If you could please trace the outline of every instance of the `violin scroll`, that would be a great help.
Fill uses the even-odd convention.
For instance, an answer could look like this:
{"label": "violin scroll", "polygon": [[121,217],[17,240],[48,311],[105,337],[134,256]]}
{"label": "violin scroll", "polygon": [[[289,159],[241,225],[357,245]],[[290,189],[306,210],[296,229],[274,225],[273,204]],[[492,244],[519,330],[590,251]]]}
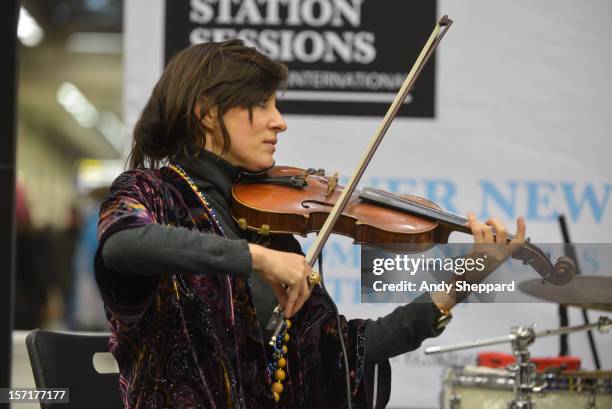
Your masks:
{"label": "violin scroll", "polygon": [[576,272],[576,266],[574,261],[570,258],[566,256],[560,256],[553,266],[548,254],[544,253],[541,249],[526,241],[522,246],[515,251],[511,258],[521,261],[526,265],[530,265],[536,272],[542,276],[543,280],[555,285],[564,285],[571,282]]}
{"label": "violin scroll", "polygon": [[556,276],[562,276],[564,280],[564,284],[568,283],[572,280],[576,273],[576,265],[574,261],[570,257],[564,256],[560,256],[554,266]]}

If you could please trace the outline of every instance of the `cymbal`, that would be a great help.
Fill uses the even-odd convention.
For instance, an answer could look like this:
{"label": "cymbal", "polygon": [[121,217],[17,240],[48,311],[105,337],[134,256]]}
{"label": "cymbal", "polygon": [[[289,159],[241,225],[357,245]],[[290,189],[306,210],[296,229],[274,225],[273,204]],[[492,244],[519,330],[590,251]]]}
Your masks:
{"label": "cymbal", "polygon": [[604,311],[612,311],[612,277],[606,276],[576,276],[572,281],[564,285],[555,285],[545,282],[540,279],[534,279],[525,281],[519,284],[519,289],[524,292],[537,298],[560,304]]}

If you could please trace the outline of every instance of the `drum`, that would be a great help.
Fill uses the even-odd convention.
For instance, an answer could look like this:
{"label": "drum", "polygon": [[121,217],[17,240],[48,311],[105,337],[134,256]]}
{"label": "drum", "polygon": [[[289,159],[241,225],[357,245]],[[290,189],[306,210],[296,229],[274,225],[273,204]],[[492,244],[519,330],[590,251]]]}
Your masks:
{"label": "drum", "polygon": [[[442,409],[507,409],[508,403],[514,399],[514,375],[506,370],[481,367],[473,367],[467,366],[449,368],[445,373],[442,396]],[[541,395],[535,394],[531,395],[537,409],[612,409],[612,372],[603,372],[574,371],[555,374],[537,374],[536,386],[546,382],[547,386]]]}

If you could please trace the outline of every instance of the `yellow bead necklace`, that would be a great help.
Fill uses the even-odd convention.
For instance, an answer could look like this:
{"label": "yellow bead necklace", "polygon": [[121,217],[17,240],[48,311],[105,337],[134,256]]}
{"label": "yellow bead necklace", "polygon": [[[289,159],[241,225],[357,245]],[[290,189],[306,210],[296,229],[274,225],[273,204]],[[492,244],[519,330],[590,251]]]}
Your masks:
{"label": "yellow bead necklace", "polygon": [[287,344],[290,338],[287,331],[291,328],[291,320],[286,319],[273,347],[273,351],[272,358],[268,365],[267,372],[268,370],[268,376],[272,383],[271,390],[272,393],[276,402],[280,401],[280,396],[283,391],[283,386],[282,382],[286,379],[286,373],[284,369],[287,364],[286,356],[288,351]]}

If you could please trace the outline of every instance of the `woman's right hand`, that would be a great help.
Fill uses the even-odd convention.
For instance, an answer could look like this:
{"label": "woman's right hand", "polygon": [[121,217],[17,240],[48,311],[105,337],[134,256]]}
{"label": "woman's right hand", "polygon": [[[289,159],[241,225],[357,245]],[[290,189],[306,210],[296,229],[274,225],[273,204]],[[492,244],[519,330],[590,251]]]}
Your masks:
{"label": "woman's right hand", "polygon": [[307,278],[312,271],[310,266],[303,255],[269,249],[256,244],[249,244],[249,249],[251,253],[253,264],[253,268],[272,288],[280,304],[283,308],[286,317],[291,317],[299,310],[310,295],[311,289],[308,285]]}

